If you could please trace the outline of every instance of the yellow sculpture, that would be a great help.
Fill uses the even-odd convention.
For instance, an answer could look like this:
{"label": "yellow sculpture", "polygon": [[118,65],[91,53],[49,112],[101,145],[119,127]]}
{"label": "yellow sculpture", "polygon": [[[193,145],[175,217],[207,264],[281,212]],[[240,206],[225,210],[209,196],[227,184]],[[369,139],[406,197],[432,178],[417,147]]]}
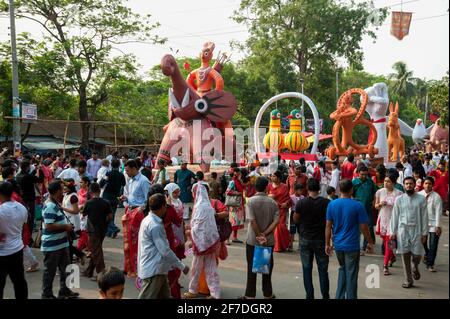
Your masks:
{"label": "yellow sculpture", "polygon": [[294,152],[300,152],[305,150],[309,148],[310,144],[308,140],[304,136],[302,133],[301,122],[301,112],[297,109],[293,109],[288,117],[290,120],[290,127],[289,132],[285,135],[284,140],[284,145],[289,151]]}
{"label": "yellow sculpture", "polygon": [[281,114],[279,110],[275,109],[271,113],[269,128],[269,132],[265,136],[263,141],[263,145],[272,152],[276,152],[280,151],[283,147],[283,136],[281,132]]}

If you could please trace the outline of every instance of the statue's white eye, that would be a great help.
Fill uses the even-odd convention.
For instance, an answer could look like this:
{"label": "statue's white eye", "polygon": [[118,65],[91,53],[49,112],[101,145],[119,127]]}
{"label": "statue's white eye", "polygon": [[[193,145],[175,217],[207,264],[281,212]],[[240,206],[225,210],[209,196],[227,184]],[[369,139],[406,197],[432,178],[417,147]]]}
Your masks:
{"label": "statue's white eye", "polygon": [[277,113],[277,117],[280,118],[281,118],[281,113],[279,113],[281,112]]}
{"label": "statue's white eye", "polygon": [[298,113],[295,115],[295,118],[300,119],[301,115],[302,114]]}

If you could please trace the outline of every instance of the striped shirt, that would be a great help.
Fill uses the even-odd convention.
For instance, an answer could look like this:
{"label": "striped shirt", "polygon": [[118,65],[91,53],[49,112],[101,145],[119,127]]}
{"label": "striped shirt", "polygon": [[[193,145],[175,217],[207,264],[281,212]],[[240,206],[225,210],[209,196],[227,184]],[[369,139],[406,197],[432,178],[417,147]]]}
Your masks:
{"label": "striped shirt", "polygon": [[43,210],[43,221],[41,243],[41,251],[46,252],[55,251],[69,247],[67,232],[63,230],[50,231],[45,229],[45,224],[54,224],[61,225],[68,224],[67,220],[62,210],[59,205],[50,200],[45,203]]}

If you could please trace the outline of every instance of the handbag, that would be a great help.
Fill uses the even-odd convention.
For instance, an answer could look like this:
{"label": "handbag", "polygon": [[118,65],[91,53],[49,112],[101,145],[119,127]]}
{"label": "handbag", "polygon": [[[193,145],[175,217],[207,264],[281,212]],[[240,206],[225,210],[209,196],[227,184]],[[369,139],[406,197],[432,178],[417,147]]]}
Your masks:
{"label": "handbag", "polygon": [[242,204],[242,197],[239,195],[226,195],[225,204],[226,206],[235,207],[240,207]]}
{"label": "handbag", "polygon": [[260,246],[255,246],[254,251],[253,259],[252,272],[255,273],[268,274],[270,273],[271,259],[272,251],[272,247]]}

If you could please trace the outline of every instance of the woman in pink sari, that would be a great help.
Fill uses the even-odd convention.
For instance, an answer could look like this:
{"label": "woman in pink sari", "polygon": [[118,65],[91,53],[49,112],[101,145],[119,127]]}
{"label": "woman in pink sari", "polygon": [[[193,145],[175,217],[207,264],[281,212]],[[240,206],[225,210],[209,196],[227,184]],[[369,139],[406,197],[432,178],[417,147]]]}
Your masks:
{"label": "woman in pink sari", "polygon": [[275,241],[274,252],[282,252],[289,248],[290,242],[290,235],[289,231],[286,226],[287,211],[290,206],[291,208],[291,199],[289,195],[289,190],[286,184],[281,183],[282,172],[277,171],[271,175],[271,179],[272,183],[269,184],[269,196],[273,198],[277,202],[279,209],[279,222],[276,228],[274,233]]}

